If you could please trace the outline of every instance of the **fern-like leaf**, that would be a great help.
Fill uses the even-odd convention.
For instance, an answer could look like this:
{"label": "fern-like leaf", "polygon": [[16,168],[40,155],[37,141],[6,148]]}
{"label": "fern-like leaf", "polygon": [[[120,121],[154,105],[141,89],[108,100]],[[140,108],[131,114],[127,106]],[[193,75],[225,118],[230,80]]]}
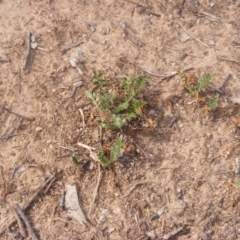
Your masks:
{"label": "fern-like leaf", "polygon": [[129,105],[129,103],[130,102],[126,101],[116,107],[113,111],[114,114],[120,113],[122,111],[128,109]]}
{"label": "fern-like leaf", "polygon": [[201,78],[198,83],[197,91],[200,92],[208,85],[211,83],[212,79],[212,75],[211,74],[207,74]]}
{"label": "fern-like leaf", "polygon": [[103,152],[98,152],[97,154],[98,158],[102,164],[106,167],[110,167],[112,165],[112,161],[107,157],[105,155]]}
{"label": "fern-like leaf", "polygon": [[121,140],[122,139],[117,139],[112,145],[110,156],[110,160],[113,161],[117,160],[120,156],[121,152],[121,148],[125,145],[124,144]]}
{"label": "fern-like leaf", "polygon": [[136,80],[135,78],[134,85],[134,89],[136,94],[138,94],[145,86],[147,82],[147,80],[146,76],[139,76]]}

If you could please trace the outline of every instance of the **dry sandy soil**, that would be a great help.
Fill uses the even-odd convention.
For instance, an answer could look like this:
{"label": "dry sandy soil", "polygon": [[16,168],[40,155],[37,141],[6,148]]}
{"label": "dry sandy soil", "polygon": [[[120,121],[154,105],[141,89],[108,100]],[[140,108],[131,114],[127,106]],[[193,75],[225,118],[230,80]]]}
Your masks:
{"label": "dry sandy soil", "polygon": [[[238,158],[240,151],[239,130],[240,124],[238,99],[232,100],[239,85],[240,67],[240,0],[214,0],[208,1],[184,0],[133,0],[137,2],[118,0],[46,0],[42,1],[20,0],[0,0],[0,7],[0,138],[0,195],[0,239],[21,239],[18,224],[8,225],[13,216],[12,207],[18,203],[22,208],[52,174],[55,178],[48,191],[39,194],[24,212],[39,239],[112,239],[156,239],[201,240],[240,239],[240,203]],[[127,144],[131,144],[133,148],[110,169],[105,168],[91,158],[88,151],[77,144],[82,143],[98,149],[100,135],[104,144],[108,142],[109,134],[104,130],[101,135],[97,123],[99,115],[85,93],[93,89],[93,71],[100,71],[117,86],[125,75],[137,76],[146,74],[148,82],[142,96],[149,102],[142,117],[143,127],[134,129],[131,125],[114,135],[122,135]],[[188,74],[199,79],[208,72],[214,76],[211,85],[204,90],[206,95],[212,94],[218,97],[218,107],[210,112],[205,101],[197,103],[195,97],[187,92],[178,72],[189,69]],[[67,210],[60,206],[60,199],[68,184],[76,186],[80,205],[87,219],[87,227],[67,217]],[[47,51],[31,48],[25,70],[23,65],[28,43],[27,32],[32,33],[32,40]],[[75,94],[71,97],[74,83],[81,80],[83,84],[77,88]],[[73,165],[70,156],[77,152],[78,166]],[[218,90],[228,73],[232,77]],[[72,67],[70,61],[77,58],[77,68]],[[83,119],[79,108],[83,111],[86,127],[81,124]],[[169,124],[176,115],[177,119],[170,128]]]}

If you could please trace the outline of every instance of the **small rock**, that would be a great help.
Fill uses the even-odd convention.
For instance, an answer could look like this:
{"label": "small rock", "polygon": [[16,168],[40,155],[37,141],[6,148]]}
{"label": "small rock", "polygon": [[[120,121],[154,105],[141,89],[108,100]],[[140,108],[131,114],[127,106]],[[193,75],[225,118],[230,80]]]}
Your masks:
{"label": "small rock", "polygon": [[15,156],[17,154],[13,151],[11,151],[10,155]]}
{"label": "small rock", "polygon": [[149,113],[149,115],[154,115],[155,113],[155,111],[154,110],[150,110]]}
{"label": "small rock", "polygon": [[37,132],[41,132],[43,130],[41,126],[40,128],[39,126],[34,130]]}
{"label": "small rock", "polygon": [[46,142],[46,144],[51,144],[52,140],[51,139],[47,139]]}
{"label": "small rock", "polygon": [[98,43],[102,45],[105,45],[106,44],[106,40],[102,38],[95,37],[91,39],[93,40],[91,41]]}
{"label": "small rock", "polygon": [[143,208],[147,208],[149,205],[149,203],[145,200],[143,200],[142,203]]}
{"label": "small rock", "polygon": [[17,172],[20,173],[24,172],[25,170],[26,172],[26,168],[23,166],[19,168],[18,168]]}
{"label": "small rock", "polygon": [[114,230],[115,232],[115,228],[113,226],[111,229],[110,227],[108,231],[109,233],[109,234],[113,232]]}
{"label": "small rock", "polygon": [[103,214],[99,216],[99,221],[102,223],[106,221],[107,220],[105,215]]}
{"label": "small rock", "polygon": [[54,13],[50,13],[49,16],[49,18],[53,18],[54,15],[52,14]]}
{"label": "small rock", "polygon": [[30,163],[32,163],[36,160],[30,155],[26,157],[27,162]]}
{"label": "small rock", "polygon": [[152,239],[156,238],[156,234],[154,230],[152,230],[146,233],[149,238],[150,236],[150,239]]}
{"label": "small rock", "polygon": [[215,44],[214,40],[209,40],[209,45],[214,45]]}
{"label": "small rock", "polygon": [[136,7],[136,11],[138,14],[142,14],[145,10],[146,9],[142,6],[140,5]]}
{"label": "small rock", "polygon": [[211,2],[209,4],[210,7],[214,7],[215,5],[215,3]]}
{"label": "small rock", "polygon": [[31,47],[32,49],[36,49],[38,47],[38,43],[34,42],[31,42]]}
{"label": "small rock", "polygon": [[166,207],[164,206],[159,210],[158,211],[157,213],[159,217],[165,212]]}
{"label": "small rock", "polygon": [[183,32],[180,37],[181,42],[185,42],[189,40],[190,38],[190,36],[185,32]]}

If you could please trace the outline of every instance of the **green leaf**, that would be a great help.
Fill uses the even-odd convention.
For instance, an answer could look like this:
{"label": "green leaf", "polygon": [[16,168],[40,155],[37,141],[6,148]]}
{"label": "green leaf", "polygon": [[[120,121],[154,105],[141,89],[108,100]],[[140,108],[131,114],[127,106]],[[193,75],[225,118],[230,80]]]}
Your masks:
{"label": "green leaf", "polygon": [[214,96],[210,98],[208,104],[208,105],[210,109],[210,110],[214,110],[217,106],[218,102],[218,100],[217,96]]}
{"label": "green leaf", "polygon": [[129,77],[125,77],[123,83],[123,88],[126,95],[128,95],[130,89],[132,85],[133,79],[134,78]]}
{"label": "green leaf", "polygon": [[116,128],[120,128],[126,124],[126,119],[124,115],[119,115],[121,114],[115,115],[117,114],[112,114],[111,118],[112,122],[112,125],[116,127]]}
{"label": "green leaf", "polygon": [[142,100],[135,100],[132,107],[133,113],[134,111],[137,115],[141,115],[142,113],[142,109],[145,104],[146,106],[146,102]]}
{"label": "green leaf", "polygon": [[77,159],[76,156],[72,156],[72,162],[74,166],[77,166],[79,164]]}
{"label": "green leaf", "polygon": [[207,74],[201,78],[198,83],[197,91],[200,92],[204,89],[202,88],[204,88],[211,83],[212,79],[212,75],[208,74]]}
{"label": "green leaf", "polygon": [[118,139],[112,144],[110,156],[111,161],[114,161],[118,159],[120,155],[121,151],[121,149],[124,145],[124,143],[120,140],[122,139]]}
{"label": "green leaf", "polygon": [[137,116],[134,112],[130,112],[132,113],[127,114],[126,118],[128,122],[129,121],[130,121],[136,118]]}
{"label": "green leaf", "polygon": [[127,109],[129,107],[129,103],[127,101],[117,106],[113,111],[114,114],[116,114],[122,111]]}
{"label": "green leaf", "polygon": [[112,161],[111,161],[107,158],[103,152],[98,152],[97,155],[101,163],[106,167],[110,167],[112,165]]}
{"label": "green leaf", "polygon": [[146,82],[147,84],[147,80],[146,76],[139,76],[136,80],[135,78],[134,85],[134,89],[136,93],[136,94],[140,92],[141,91],[144,86],[145,88]]}

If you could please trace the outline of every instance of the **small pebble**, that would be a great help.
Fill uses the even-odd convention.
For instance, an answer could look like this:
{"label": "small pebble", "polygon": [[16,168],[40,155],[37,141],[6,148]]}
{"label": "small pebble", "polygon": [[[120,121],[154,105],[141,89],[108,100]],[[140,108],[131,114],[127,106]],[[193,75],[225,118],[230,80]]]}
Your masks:
{"label": "small pebble", "polygon": [[145,10],[146,9],[142,6],[140,5],[136,7],[136,11],[138,14],[142,14]]}
{"label": "small pebble", "polygon": [[104,222],[107,220],[105,215],[102,214],[101,216],[100,214],[99,221],[103,223]]}
{"label": "small pebble", "polygon": [[42,127],[38,127],[34,130],[37,132],[41,132],[43,130]]}
{"label": "small pebble", "polygon": [[31,42],[31,47],[32,49],[36,49],[38,47],[38,43],[34,42]]}
{"label": "small pebble", "polygon": [[142,203],[143,208],[147,208],[149,205],[149,203],[145,200],[143,200]]}
{"label": "small pebble", "polygon": [[152,230],[146,233],[149,238],[150,236],[150,239],[155,239],[156,238],[156,234],[154,230]]}

